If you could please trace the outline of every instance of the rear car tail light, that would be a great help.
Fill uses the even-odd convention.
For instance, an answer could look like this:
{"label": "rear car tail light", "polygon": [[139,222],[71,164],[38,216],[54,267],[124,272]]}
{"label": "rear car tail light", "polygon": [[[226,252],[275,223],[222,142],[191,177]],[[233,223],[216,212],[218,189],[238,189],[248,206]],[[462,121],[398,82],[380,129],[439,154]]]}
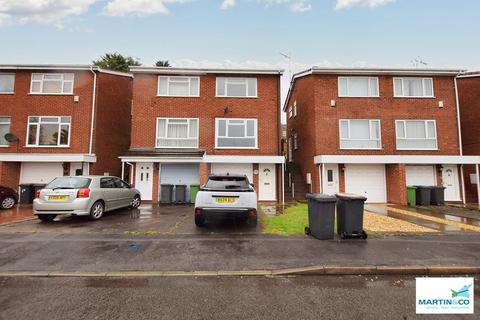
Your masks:
{"label": "rear car tail light", "polygon": [[256,209],[252,209],[248,211],[248,215],[249,217],[253,217],[257,215],[257,211]]}
{"label": "rear car tail light", "polygon": [[199,208],[195,208],[195,215],[198,216],[202,214],[202,209]]}
{"label": "rear car tail light", "polygon": [[40,196],[40,194],[42,190],[40,189],[38,190],[36,190],[35,194],[35,198],[39,198]]}
{"label": "rear car tail light", "polygon": [[90,189],[88,188],[81,188],[83,189],[79,189],[77,193],[77,198],[89,198],[90,194]]}

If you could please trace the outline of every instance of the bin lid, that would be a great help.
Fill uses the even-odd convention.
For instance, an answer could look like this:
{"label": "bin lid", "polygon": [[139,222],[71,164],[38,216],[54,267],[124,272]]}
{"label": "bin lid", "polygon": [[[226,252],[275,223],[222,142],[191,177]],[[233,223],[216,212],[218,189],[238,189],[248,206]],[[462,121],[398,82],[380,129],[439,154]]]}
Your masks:
{"label": "bin lid", "polygon": [[442,186],[433,186],[430,188],[435,189],[446,189],[446,187]]}
{"label": "bin lid", "polygon": [[368,199],[364,196],[356,194],[348,193],[337,193],[335,194],[338,199],[345,200],[362,200],[364,201]]}
{"label": "bin lid", "polygon": [[407,186],[407,189],[417,189],[417,186]]}
{"label": "bin lid", "polygon": [[419,185],[417,185],[414,187],[420,188],[431,189],[435,187],[433,186]]}
{"label": "bin lid", "polygon": [[310,193],[306,194],[306,199],[310,199],[319,202],[328,202],[328,203],[337,201],[337,198],[334,196],[325,194],[317,193]]}

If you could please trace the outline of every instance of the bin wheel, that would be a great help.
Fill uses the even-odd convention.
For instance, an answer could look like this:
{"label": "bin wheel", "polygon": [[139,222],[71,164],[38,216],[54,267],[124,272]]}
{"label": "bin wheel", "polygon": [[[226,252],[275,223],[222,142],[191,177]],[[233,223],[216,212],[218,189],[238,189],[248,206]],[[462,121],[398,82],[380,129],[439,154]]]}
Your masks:
{"label": "bin wheel", "polygon": [[341,232],[343,233],[340,233],[340,238],[343,240],[347,238],[347,234],[345,232]]}
{"label": "bin wheel", "polygon": [[368,237],[368,233],[367,235],[366,231],[362,231],[362,237],[363,239],[367,239]]}
{"label": "bin wheel", "polygon": [[311,235],[311,231],[309,227],[305,227],[304,231],[306,235]]}

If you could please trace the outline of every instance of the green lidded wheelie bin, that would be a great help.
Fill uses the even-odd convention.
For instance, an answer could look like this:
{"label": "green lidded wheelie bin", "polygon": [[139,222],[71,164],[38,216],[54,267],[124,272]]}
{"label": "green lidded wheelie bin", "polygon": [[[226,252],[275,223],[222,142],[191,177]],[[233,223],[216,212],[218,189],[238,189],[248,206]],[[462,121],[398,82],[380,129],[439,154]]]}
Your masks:
{"label": "green lidded wheelie bin", "polygon": [[305,233],[314,237],[320,240],[325,240],[334,239],[335,206],[337,201],[337,197],[324,194],[307,194],[306,197],[308,201],[308,216],[309,226],[305,228]]}
{"label": "green lidded wheelie bin", "polygon": [[408,205],[412,207],[416,206],[416,191],[417,187],[413,186],[407,186],[407,199]]}
{"label": "green lidded wheelie bin", "polygon": [[200,185],[199,187],[199,185],[192,184],[194,185],[190,185],[190,203],[193,204],[194,204],[196,200],[196,196],[199,190]]}

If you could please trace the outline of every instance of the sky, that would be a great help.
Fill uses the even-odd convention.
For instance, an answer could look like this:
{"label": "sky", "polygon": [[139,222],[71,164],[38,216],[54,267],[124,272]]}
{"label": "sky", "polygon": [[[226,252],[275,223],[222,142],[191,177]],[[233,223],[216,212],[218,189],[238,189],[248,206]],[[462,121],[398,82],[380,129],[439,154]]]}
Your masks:
{"label": "sky", "polygon": [[137,58],[145,65],[153,65],[156,60],[169,60],[174,67],[225,67],[278,68],[286,70],[282,81],[282,93],[285,97],[291,74],[314,66],[347,67],[357,66],[368,67],[426,67],[414,61],[422,60],[429,67],[451,67],[480,70],[480,0],[0,0],[0,64],[41,63],[64,63],[87,64],[107,52],[117,52]]}

